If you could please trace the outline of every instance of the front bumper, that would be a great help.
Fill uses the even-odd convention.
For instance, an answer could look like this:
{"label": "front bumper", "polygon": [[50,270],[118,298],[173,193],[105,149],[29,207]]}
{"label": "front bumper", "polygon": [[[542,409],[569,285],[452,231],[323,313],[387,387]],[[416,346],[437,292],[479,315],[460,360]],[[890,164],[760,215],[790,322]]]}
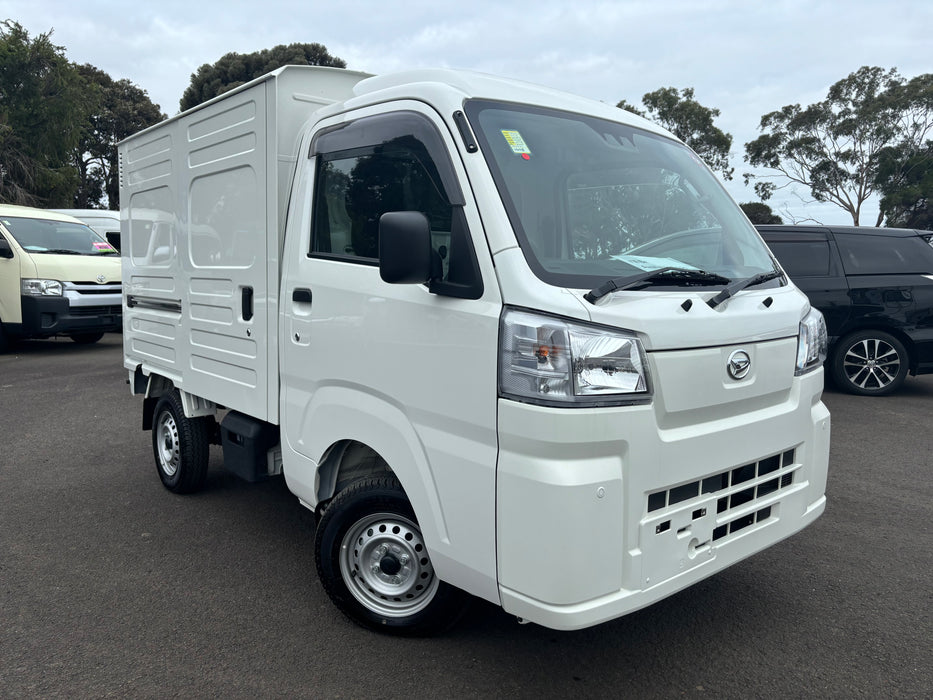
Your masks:
{"label": "front bumper", "polygon": [[831,417],[821,401],[822,369],[789,381],[786,387],[754,399],[757,403],[733,414],[697,408],[693,420],[665,420],[664,407],[680,399],[671,393],[656,395],[653,405],[594,409],[555,409],[499,400],[500,453],[497,482],[497,536],[499,585],[503,608],[516,616],[554,629],[577,629],[612,619],[649,605],[766,548],[806,527],[824,511]]}
{"label": "front bumper", "polygon": [[82,300],[93,303],[75,303],[69,296],[55,297],[45,297],[21,296],[22,322],[20,328],[21,334],[25,337],[37,338],[84,333],[119,331],[122,327],[122,301],[118,292],[96,296],[92,299]]}

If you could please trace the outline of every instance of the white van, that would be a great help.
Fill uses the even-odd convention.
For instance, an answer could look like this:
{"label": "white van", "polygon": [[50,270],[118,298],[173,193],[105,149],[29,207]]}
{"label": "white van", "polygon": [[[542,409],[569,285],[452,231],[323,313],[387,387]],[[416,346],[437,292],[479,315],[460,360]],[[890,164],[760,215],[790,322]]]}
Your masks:
{"label": "white van", "polygon": [[82,221],[108,241],[118,251],[120,247],[120,216],[118,211],[98,209],[54,209],[54,211],[72,216]]}
{"label": "white van", "polygon": [[597,624],[653,603],[796,533],[824,512],[831,417],[821,401],[826,337],[822,319],[785,275],[747,219],[702,161],[672,135],[624,110],[550,90],[483,75],[441,70],[375,77],[338,69],[288,66],[133,136],[119,145],[124,248],[124,362],[133,392],[143,396],[143,427],[151,430],[156,470],[167,489],[188,493],[204,486],[211,443],[222,444],[225,467],[252,481],[282,473],[289,489],[319,516],[314,545],[319,576],[332,601],[355,621],[382,631],[411,634],[438,631],[461,614],[468,594],[496,603],[522,620],[564,630]]}
{"label": "white van", "polygon": [[98,342],[105,332],[121,330],[122,324],[121,263],[118,252],[106,240],[76,218],[51,211],[11,205],[0,205],[0,350],[4,349],[8,340],[20,338],[46,338],[58,335],[70,336],[75,342],[84,344]]}

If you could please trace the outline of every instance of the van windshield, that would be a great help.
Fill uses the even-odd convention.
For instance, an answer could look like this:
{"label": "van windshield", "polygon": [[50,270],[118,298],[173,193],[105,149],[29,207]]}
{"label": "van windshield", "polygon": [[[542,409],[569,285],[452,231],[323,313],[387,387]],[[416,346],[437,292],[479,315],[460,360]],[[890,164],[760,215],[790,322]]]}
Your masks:
{"label": "van windshield", "polygon": [[[589,289],[607,279],[622,278],[665,268],[700,270],[726,278],[721,283],[776,271],[776,265],[764,243],[712,173],[691,150],[676,141],[631,126],[577,114],[521,105],[475,100],[465,106],[529,266],[540,279],[552,285]],[[690,284],[695,275],[672,275],[652,285],[654,289]]]}
{"label": "van windshield", "polygon": [[118,251],[101,236],[86,225],[71,222],[21,217],[3,217],[0,221],[6,229],[23,249],[31,253],[46,254],[85,255],[119,255]]}

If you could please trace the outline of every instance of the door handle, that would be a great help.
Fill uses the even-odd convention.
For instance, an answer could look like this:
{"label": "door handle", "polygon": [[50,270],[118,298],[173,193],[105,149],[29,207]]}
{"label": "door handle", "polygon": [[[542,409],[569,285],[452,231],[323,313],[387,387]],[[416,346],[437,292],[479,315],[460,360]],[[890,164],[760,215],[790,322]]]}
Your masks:
{"label": "door handle", "polygon": [[242,317],[244,321],[248,321],[252,319],[253,315],[253,288],[248,286],[242,288],[241,295]]}
{"label": "door handle", "polygon": [[292,302],[306,303],[310,304],[312,301],[312,291],[308,288],[294,288],[292,295]]}

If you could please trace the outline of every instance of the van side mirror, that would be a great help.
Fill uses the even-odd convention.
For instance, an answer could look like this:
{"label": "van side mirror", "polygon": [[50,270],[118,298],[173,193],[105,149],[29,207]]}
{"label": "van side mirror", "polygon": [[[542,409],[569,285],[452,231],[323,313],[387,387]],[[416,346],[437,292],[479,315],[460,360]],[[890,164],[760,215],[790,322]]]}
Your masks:
{"label": "van side mirror", "polygon": [[427,218],[422,212],[413,211],[386,212],[379,218],[379,266],[381,279],[387,283],[400,284],[421,284],[429,282],[434,271],[430,224]]}
{"label": "van side mirror", "polygon": [[8,241],[0,236],[0,258],[11,259],[14,257],[12,249]]}

